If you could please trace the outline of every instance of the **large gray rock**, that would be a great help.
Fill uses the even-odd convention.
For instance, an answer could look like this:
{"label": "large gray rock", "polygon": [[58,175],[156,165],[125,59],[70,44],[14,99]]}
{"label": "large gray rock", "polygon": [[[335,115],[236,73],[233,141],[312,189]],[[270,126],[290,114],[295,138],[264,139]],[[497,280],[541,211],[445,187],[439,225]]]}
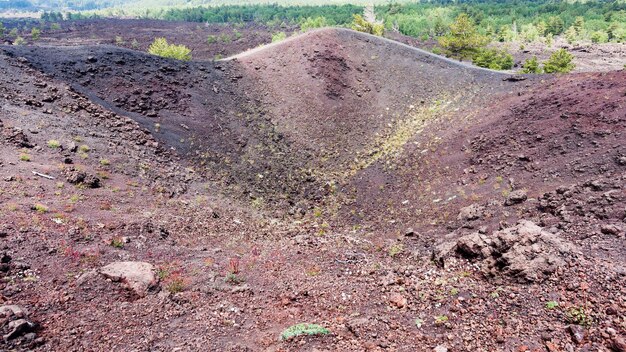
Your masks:
{"label": "large gray rock", "polygon": [[115,262],[102,267],[99,271],[101,274],[115,282],[122,282],[131,290],[141,297],[146,295],[147,291],[157,283],[157,279],[155,275],[155,269],[153,265],[145,262],[134,262],[129,261],[125,262]]}
{"label": "large gray rock", "polygon": [[433,252],[433,259],[443,266],[447,257],[458,256],[483,262],[485,265],[483,269],[490,274],[503,273],[525,282],[542,281],[557,271],[557,269],[565,264],[565,258],[575,252],[575,246],[559,237],[558,235],[545,231],[531,221],[521,220],[514,226],[495,232],[489,236],[483,235],[477,232],[461,237],[456,240],[444,242],[436,246]]}

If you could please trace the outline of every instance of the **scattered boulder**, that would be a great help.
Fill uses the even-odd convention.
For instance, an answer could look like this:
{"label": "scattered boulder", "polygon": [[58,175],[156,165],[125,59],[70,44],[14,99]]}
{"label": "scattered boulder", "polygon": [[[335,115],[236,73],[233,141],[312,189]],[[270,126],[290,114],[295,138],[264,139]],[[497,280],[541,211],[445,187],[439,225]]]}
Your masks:
{"label": "scattered boulder", "polygon": [[626,352],[626,341],[622,338],[618,336],[615,336],[611,342],[611,348],[616,352]]}
{"label": "scattered boulder", "polygon": [[6,142],[15,146],[19,148],[33,148],[33,146],[30,142],[27,137],[24,133],[22,129],[13,127],[4,127],[0,126],[0,137]]}
{"label": "scattered boulder", "polygon": [[584,340],[586,335],[585,330],[582,326],[578,325],[568,325],[568,330],[571,336],[573,341],[577,344],[582,344]]}
{"label": "scattered boulder", "polygon": [[515,190],[508,194],[508,195],[505,201],[505,206],[509,206],[521,203],[527,200],[527,192],[524,190]]}
{"label": "scattered boulder", "polygon": [[462,237],[454,241],[442,243],[436,246],[433,252],[433,259],[441,265],[445,265],[445,258],[452,256],[458,256],[473,260],[483,261],[485,265],[484,269],[487,274],[491,275],[501,272],[523,282],[539,282],[544,280],[565,264],[565,257],[572,254],[576,248],[572,244],[551,233],[544,230],[531,221],[521,220],[515,226],[494,232],[490,237],[477,232]]}
{"label": "scattered boulder", "polygon": [[463,221],[469,221],[476,220],[480,218],[484,215],[484,207],[480,205],[476,204],[472,204],[472,205],[462,208],[459,213],[457,219]]}
{"label": "scattered boulder", "polygon": [[408,302],[406,296],[405,298],[402,294],[395,292],[390,295],[389,299],[389,303],[397,308],[402,308],[406,307]]}
{"label": "scattered boulder", "polygon": [[603,224],[600,229],[603,234],[618,236],[622,231],[621,227],[617,225],[613,224]]}
{"label": "scattered boulder", "polygon": [[90,188],[99,188],[101,184],[99,178],[93,175],[87,173],[83,171],[79,170],[74,167],[69,167],[63,171],[67,181],[68,182],[75,185],[82,184]]}
{"label": "scattered boulder", "polygon": [[36,329],[37,325],[27,319],[27,311],[18,305],[4,305],[0,307],[0,328],[8,333],[3,336],[5,341],[13,340],[31,332]]}
{"label": "scattered boulder", "polygon": [[36,324],[33,323],[25,319],[17,319],[9,322],[8,327],[11,331],[7,334],[3,336],[5,340],[12,340],[32,331],[36,328]]}
{"label": "scattered boulder", "polygon": [[4,306],[0,306],[0,314],[6,316],[13,316],[19,318],[23,318],[27,316],[27,311],[19,306],[17,305],[2,305]]}
{"label": "scattered boulder", "polygon": [[139,296],[144,297],[147,293],[148,290],[156,285],[157,279],[154,273],[155,269],[153,265],[145,262],[136,262],[129,261],[125,262],[115,262],[102,267],[99,271],[102,275],[110,279],[115,282],[123,282],[125,285]]}

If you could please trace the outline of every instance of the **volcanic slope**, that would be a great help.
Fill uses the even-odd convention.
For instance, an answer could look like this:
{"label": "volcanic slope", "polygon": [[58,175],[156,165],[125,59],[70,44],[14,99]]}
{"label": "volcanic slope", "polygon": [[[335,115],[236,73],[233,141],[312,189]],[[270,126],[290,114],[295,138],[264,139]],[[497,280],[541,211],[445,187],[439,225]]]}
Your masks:
{"label": "volcanic slope", "polygon": [[[317,31],[218,63],[179,63],[116,48],[3,47],[0,56],[0,300],[0,350],[209,351],[445,351],[623,350],[626,332],[625,191],[626,72],[538,77],[512,82],[507,75],[472,68],[366,35],[335,29]],[[104,277],[104,266],[125,261],[147,262],[155,268],[138,274],[147,287]],[[302,322],[321,324],[332,332],[328,335],[278,339],[284,329]],[[296,222],[254,210],[264,202],[272,208],[303,217]]]}
{"label": "volcanic slope", "polygon": [[328,192],[329,185],[336,184],[385,155],[396,152],[430,120],[460,109],[468,109],[501,94],[517,89],[522,85],[504,81],[505,74],[470,67],[391,41],[343,29],[323,29],[304,34],[277,44],[219,62],[176,62],[129,50],[103,46],[89,47],[2,47],[7,54],[25,58],[32,67],[65,82],[106,108],[134,119],[166,146],[195,161],[195,170],[259,204],[275,205],[279,208],[302,212],[311,207],[311,201],[319,202]]}

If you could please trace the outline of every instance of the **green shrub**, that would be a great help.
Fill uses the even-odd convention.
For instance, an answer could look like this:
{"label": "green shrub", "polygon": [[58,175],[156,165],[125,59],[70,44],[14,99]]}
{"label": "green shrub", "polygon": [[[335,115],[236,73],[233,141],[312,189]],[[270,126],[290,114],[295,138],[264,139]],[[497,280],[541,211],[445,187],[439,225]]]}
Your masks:
{"label": "green shrub", "polygon": [[61,29],[61,25],[60,27],[59,23],[53,23],[50,25],[50,29],[53,30],[59,30]]}
{"label": "green shrub", "polygon": [[471,58],[474,64],[480,67],[488,68],[496,70],[510,70],[513,66],[513,56],[504,50],[490,49],[481,49]]}
{"label": "green shrub", "polygon": [[26,40],[20,36],[19,36],[13,41],[12,45],[18,46],[19,45],[24,45],[26,44]]}
{"label": "green shrub", "polygon": [[530,74],[538,74],[542,72],[537,59],[534,55],[533,57],[525,61],[522,67],[521,73]]}
{"label": "green shrub", "polygon": [[41,34],[41,30],[39,28],[33,27],[31,30],[31,36],[32,40],[38,40],[40,38]]}
{"label": "green shrub", "polygon": [[286,33],[284,32],[277,32],[272,35],[272,42],[279,42],[286,39]]}
{"label": "green shrub", "polygon": [[148,53],[158,56],[184,61],[188,61],[192,58],[190,49],[183,45],[169,44],[165,38],[156,38],[149,48]]}
{"label": "green shrub", "polygon": [[60,147],[61,145],[59,141],[57,140],[48,140],[47,142],[47,146],[50,148],[55,149]]}
{"label": "green shrub", "polygon": [[1,21],[0,24],[0,37],[4,35],[5,28],[3,24],[2,23]]}
{"label": "green shrub", "polygon": [[477,30],[473,22],[467,14],[460,14],[456,19],[454,23],[451,24],[449,33],[439,39],[439,43],[446,53],[446,56],[455,57],[461,59],[472,56],[487,43],[488,39],[480,34]]}
{"label": "green shrub", "polygon": [[384,25],[381,23],[377,23],[369,22],[363,18],[364,17],[358,14],[354,14],[353,17],[353,21],[350,27],[354,30],[378,36],[382,36],[384,33]]}
{"label": "green shrub", "polygon": [[544,61],[544,69],[543,69],[545,73],[566,73],[570,72],[575,68],[575,64],[572,63],[574,56],[564,49],[560,49],[555,51],[545,63]]}
{"label": "green shrub", "polygon": [[308,17],[300,24],[300,28],[302,32],[305,32],[312,29],[324,27],[328,26],[328,23],[325,17],[321,16],[319,16],[314,18],[312,17]]}
{"label": "green shrub", "polygon": [[287,340],[293,337],[304,335],[325,335],[331,333],[328,329],[316,324],[301,323],[292,326],[282,332],[281,336],[280,336],[282,340]]}
{"label": "green shrub", "polygon": [[594,31],[591,35],[591,37],[590,38],[593,43],[607,43],[609,40],[609,36],[607,32],[603,31]]}

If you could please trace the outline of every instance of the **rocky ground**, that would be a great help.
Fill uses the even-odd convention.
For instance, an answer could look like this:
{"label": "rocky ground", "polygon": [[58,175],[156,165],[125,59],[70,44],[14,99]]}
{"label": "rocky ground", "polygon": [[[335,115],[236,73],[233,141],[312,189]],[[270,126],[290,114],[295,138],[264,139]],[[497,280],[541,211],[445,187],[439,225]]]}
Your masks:
{"label": "rocky ground", "polygon": [[[224,62],[177,63],[110,46],[1,48],[0,60],[0,239],[0,350],[229,351],[626,351],[625,182],[626,172],[626,73],[622,71],[559,76],[519,77],[477,70],[368,36],[340,30],[324,30]],[[281,339],[284,330],[298,323],[318,324],[315,335]]]}

